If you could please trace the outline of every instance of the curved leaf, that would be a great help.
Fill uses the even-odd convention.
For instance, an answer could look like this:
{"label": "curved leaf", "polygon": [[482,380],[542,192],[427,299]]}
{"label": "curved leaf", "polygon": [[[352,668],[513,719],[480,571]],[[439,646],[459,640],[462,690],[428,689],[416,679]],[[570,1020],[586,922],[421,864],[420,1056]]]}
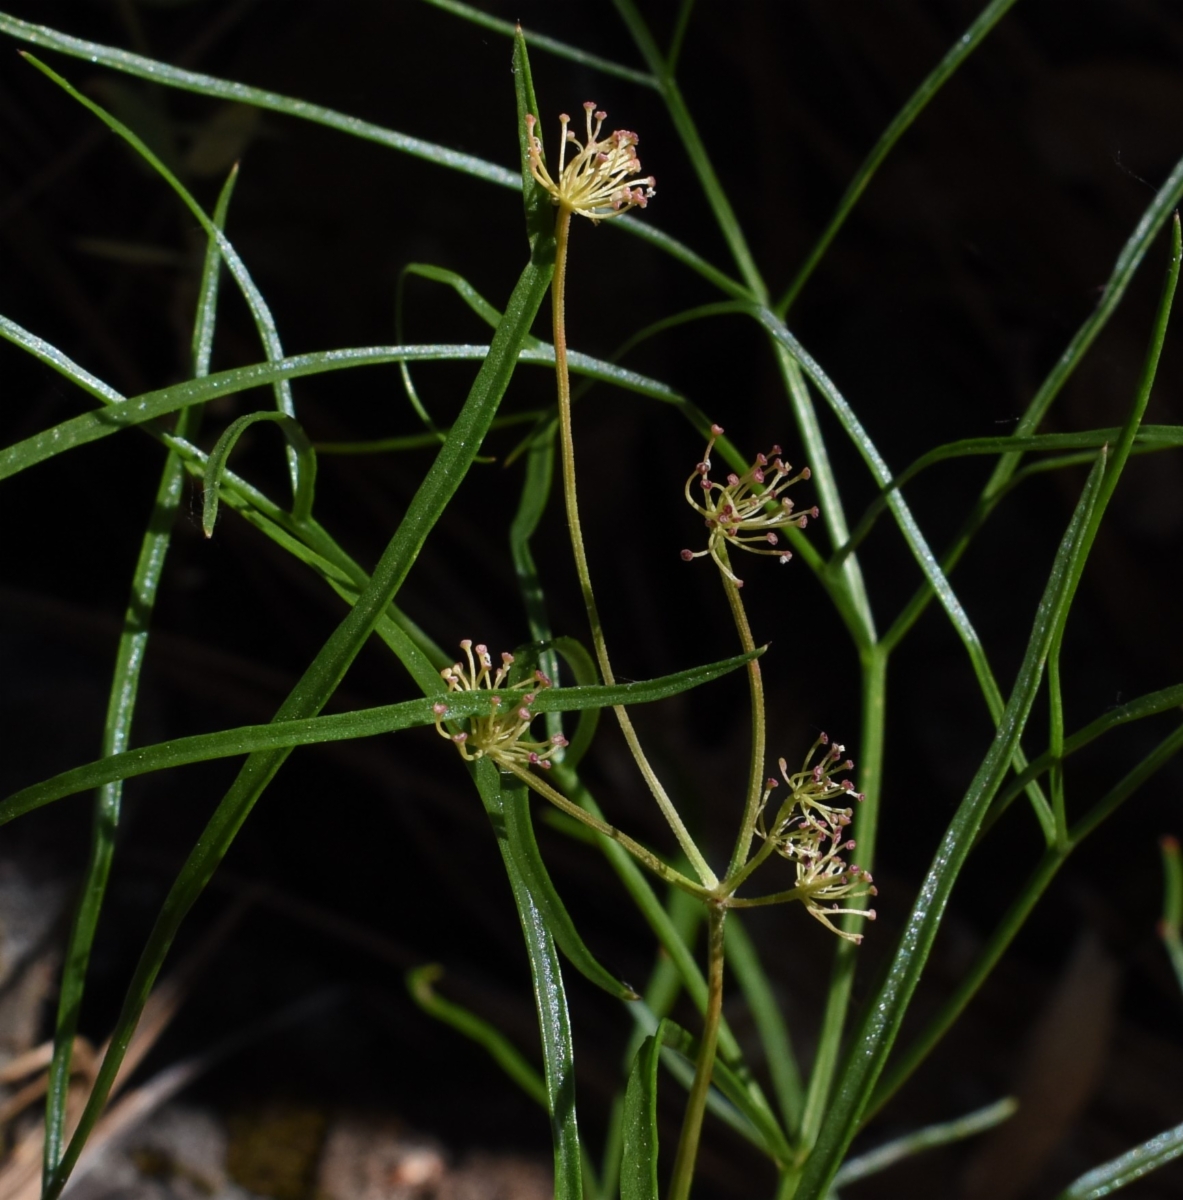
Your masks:
{"label": "curved leaf", "polygon": [[206,468],[203,506],[202,527],[206,538],[211,537],[215,526],[218,506],[218,493],[228,456],[246,429],[259,422],[277,423],[300,463],[298,479],[293,496],[292,519],[300,525],[310,518],[313,505],[317,467],[315,451],[299,423],[284,413],[267,411],[258,411],[243,415],[231,423],[219,438],[208,458]]}
{"label": "curved leaf", "polygon": [[486,1050],[508,1076],[542,1107],[546,1108],[548,1103],[546,1084],[534,1068],[499,1030],[489,1022],[466,1009],[442,997],[433,988],[445,972],[440,964],[427,964],[407,972],[406,981],[409,993],[422,1010],[434,1018],[450,1026]]}
{"label": "curved leaf", "polygon": [[1082,1176],[1060,1194],[1056,1200],[1097,1200],[1125,1187],[1183,1154],[1183,1123],[1150,1139],[1108,1163],[1094,1169]]}

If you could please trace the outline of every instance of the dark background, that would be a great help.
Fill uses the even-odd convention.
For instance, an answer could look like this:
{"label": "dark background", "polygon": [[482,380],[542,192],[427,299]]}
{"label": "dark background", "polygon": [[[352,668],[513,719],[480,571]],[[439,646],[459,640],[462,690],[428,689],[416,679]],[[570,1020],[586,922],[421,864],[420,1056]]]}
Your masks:
{"label": "dark background", "polygon": [[[838,384],[895,470],[943,440],[1007,433],[1099,294],[1120,248],[1183,148],[1183,10],[1167,0],[1022,0],[902,140],[794,308],[789,324]],[[201,1085],[222,1106],[279,1095],[388,1107],[453,1144],[547,1149],[547,1123],[483,1057],[409,1005],[400,970],[435,958],[448,965],[448,992],[495,1019],[532,1055],[535,1037],[524,955],[494,842],[458,761],[428,732],[296,753],[262,800],[184,936],[185,945],[247,887],[265,886],[160,1048],[160,1063],[324,987],[340,988],[333,1008],[295,1030],[257,1042]],[[248,114],[44,52],[50,64],[129,121],[172,162],[208,209],[233,158],[243,161],[227,229],[274,312],[286,353],[394,342],[394,290],[400,267],[416,260],[454,269],[500,307],[525,259],[517,195],[311,124],[268,113]],[[869,1135],[867,1143],[967,1111],[1019,1087],[1041,1013],[1075,963],[1102,1010],[1080,1019],[1099,1041],[1101,1073],[1077,1087],[1079,1120],[1009,1194],[1049,1195],[1081,1171],[1180,1120],[1180,999],[1153,930],[1162,900],[1155,839],[1183,828],[1183,768],[1174,763],[1071,859],[967,1021]],[[698,0],[679,71],[684,93],[774,295],[787,283],[880,130],[978,10],[964,0],[810,0],[733,4]],[[0,60],[0,310],[128,395],[183,379],[204,236],[172,192],[3,41]],[[423,4],[252,0],[7,2],[8,13],[215,75],[263,86],[511,166],[516,154],[509,41]],[[0,645],[4,792],[95,756],[126,588],[163,458],[157,444],[132,431],[47,462],[5,483]],[[134,739],[139,743],[268,719],[343,612],[319,582],[228,512],[207,543],[191,493],[169,554]],[[601,387],[582,400],[577,422],[585,526],[616,666],[638,679],[734,653],[734,634],[711,570],[676,553],[701,535],[679,496],[702,442],[668,407]],[[1067,728],[1183,676],[1179,613],[1183,474],[1177,454],[1135,458],[1100,533],[1065,645]],[[892,662],[878,912],[862,953],[856,995],[870,991],[934,849],[991,736],[984,705],[961,645],[934,604]],[[757,640],[769,639],[770,754],[796,760],[823,727],[858,751],[858,662],[806,567],[748,560],[742,570]],[[505,541],[522,473],[498,463],[474,467],[398,600],[444,646],[468,636],[508,649],[526,637]],[[236,767],[229,761],[129,784],[120,854],[83,1026],[103,1037],[162,893]],[[1034,479],[1001,506],[952,578],[1006,691],[1084,471]],[[625,361],[681,390],[751,452],[777,441],[801,457],[771,352],[755,327],[734,316],[660,335]],[[716,295],[698,276],[618,230],[580,225],[573,240],[568,326],[574,348],[605,357],[637,328]],[[742,679],[636,714],[646,740],[717,858],[725,855],[741,792],[747,740]],[[590,98],[637,131],[659,191],[645,218],[727,270],[729,257],[655,93],[536,51],[533,66],[548,144],[557,112]],[[1019,804],[977,851],[956,893],[918,1004],[927,1011],[970,961],[1039,855],[1036,824]],[[1165,235],[1042,428],[1067,431],[1119,424],[1133,395],[1167,253]],[[317,516],[362,563],[376,560],[431,459],[424,454],[321,459]],[[556,879],[594,950],[633,983],[645,979],[653,944],[606,867],[584,846],[541,832]],[[296,381],[299,417],[312,438],[326,442],[417,431],[394,369],[380,367]],[[801,912],[778,909],[751,921],[808,1062],[833,942]],[[573,979],[583,1123],[598,1140],[628,1019]],[[1,351],[4,445],[83,411],[87,400],[57,375],[10,347]],[[525,2],[488,11],[639,67],[626,32],[606,5]],[[50,875],[76,871],[85,851],[88,799],[79,796],[12,826],[8,851]],[[669,840],[607,721],[587,775],[614,819],[658,846]],[[989,472],[986,461],[961,460],[923,475],[908,496],[933,547],[947,544]],[[1167,733],[1170,722],[1123,730],[1081,757],[1069,773],[1069,804],[1080,813]],[[488,333],[449,291],[415,279],[407,283],[406,341],[483,341]],[[850,1195],[974,1195],[972,1142],[864,1186]],[[921,576],[887,520],[862,554],[879,628],[886,628]],[[554,504],[535,545],[557,632],[585,633],[560,515]],[[377,644],[352,669],[334,708],[391,702],[414,694],[402,668]],[[703,1154],[703,1194],[749,1195],[761,1175],[741,1144],[714,1130]],[[224,282],[214,369],[261,358],[245,305]],[[235,450],[234,468],[284,501],[278,438],[256,429]],[[423,400],[441,423],[460,408],[473,367],[418,368]],[[874,494],[867,472],[834,421],[822,414],[851,518]],[[1181,420],[1178,337],[1170,337],[1147,421]],[[550,375],[523,367],[505,399],[506,412],[548,403]],[[203,445],[237,414],[270,403],[262,392],[209,406]],[[1179,1173],[1163,1172],[1130,1195],[1183,1196]],[[643,5],[663,43],[676,6]],[[1083,962],[1102,961],[1112,988],[1091,987]],[[489,445],[502,458],[517,442],[512,430]],[[1039,753],[1042,709],[1025,744]]]}

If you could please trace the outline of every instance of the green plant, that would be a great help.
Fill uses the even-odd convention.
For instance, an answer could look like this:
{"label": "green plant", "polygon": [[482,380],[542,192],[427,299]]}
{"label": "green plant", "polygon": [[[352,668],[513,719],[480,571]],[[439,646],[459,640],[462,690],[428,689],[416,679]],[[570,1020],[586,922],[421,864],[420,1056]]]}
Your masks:
{"label": "green plant", "polygon": [[[939,1141],[966,1136],[1014,1112],[1005,1101],[857,1160],[847,1158],[855,1134],[913,1074],[985,981],[1070,853],[1183,746],[1178,725],[1083,814],[1069,816],[1066,759],[1117,726],[1179,709],[1183,685],[1118,705],[1072,735],[1065,730],[1062,646],[1074,597],[1119,477],[1132,456],[1180,446],[1183,427],[1142,424],[1168,326],[1182,251],[1175,207],[1183,190],[1183,161],[1160,187],[1120,255],[1098,304],[1062,353],[1010,435],[941,444],[894,475],[847,400],[787,326],[788,312],[880,163],[943,84],[1014,3],[994,0],[929,76],[874,147],[800,272],[774,301],[677,83],[677,63],[693,5],[684,3],[665,52],[631,0],[615,7],[647,65],[640,74],[541,38],[534,46],[633,80],[658,92],[738,272],[733,278],[627,209],[647,206],[655,180],[639,177],[635,134],[599,137],[604,116],[588,103],[585,141],[551,173],[535,129],[546,116],[534,93],[524,36],[515,34],[518,173],[297,101],[162,65],[0,15],[2,33],[166,84],[314,120],[523,193],[530,255],[502,312],[451,271],[416,265],[415,273],[454,286],[494,332],[490,347],[398,345],[285,356],[267,305],[224,231],[234,185],[233,172],[208,216],[182,180],[135,132],[42,62],[29,60],[129,144],[176,192],[207,238],[190,380],[128,399],[7,318],[2,333],[104,405],[0,450],[0,478],[136,425],[167,446],[168,455],[132,589],[101,758],[14,793],[0,807],[4,821],[90,787],[98,791],[91,858],[63,975],[47,1113],[44,1197],[58,1196],[103,1108],[138,1018],[181,923],[294,746],[432,725],[459,750],[496,832],[533,970],[544,1061],[541,1077],[490,1023],[440,998],[429,967],[410,979],[417,1002],[488,1049],[551,1115],[557,1196],[658,1194],[657,1073],[662,1061],[690,1093],[668,1191],[679,1200],[691,1192],[701,1128],[708,1109],[753,1143],[776,1167],[780,1195],[812,1198]],[[220,500],[346,599],[350,609],[270,722],[129,750],[138,672],[170,530],[187,474],[203,481],[205,533],[213,531]],[[706,548],[682,551],[686,561],[708,556],[718,569],[740,654],[640,684],[617,681],[597,604],[579,509],[570,374],[674,404],[708,445],[685,485],[685,497],[708,529]],[[681,324],[739,315],[763,331],[810,470],[793,473],[778,448],[749,461],[707,413],[660,381],[568,350],[565,297],[571,216],[576,212],[644,239],[723,295],[636,332],[628,348]],[[852,985],[881,817],[892,818],[885,760],[887,664],[935,597],[960,640],[996,731],[939,844],[876,994],[855,1008]],[[123,781],[152,770],[244,754],[248,757],[177,877],[139,960],[107,1055],[77,1131],[67,1139],[64,1098],[88,961],[110,871]],[[487,647],[465,640],[457,663],[395,605],[404,581],[486,442],[518,363],[555,365],[559,404],[536,412],[514,458],[527,462],[511,544],[530,636],[495,669]],[[301,376],[397,361],[438,453],[373,570],[367,573],[314,517],[317,452],[299,424],[288,383]],[[769,809],[781,783],[768,775],[762,652],[729,551],[740,548],[788,560],[811,574],[848,634],[860,667],[859,789],[844,748],[819,737],[798,772],[779,759],[786,801]],[[948,575],[1012,489],[1039,470],[1089,468],[1053,558],[1010,691],[1004,691]],[[739,668],[747,674],[752,748],[728,866],[717,873],[681,798],[646,754],[628,708],[688,691]],[[961,870],[987,829],[1022,795],[1045,844],[1040,861],[956,991],[902,1052],[889,1060]],[[641,998],[598,962],[583,940],[548,873],[532,827],[529,790],[542,796],[609,861],[664,951]],[[1070,434],[1036,432],[1066,381],[1115,310],[1143,257],[1168,223],[1174,240],[1142,375],[1120,426]],[[758,952],[733,910],[797,900],[838,936],[818,1045],[804,1083]],[[560,958],[631,1009],[637,1027],[606,1153],[597,1169],[577,1130],[573,1049]],[[600,709],[613,708],[629,751],[670,829],[677,852],[658,853],[606,818],[579,772]],[[557,551],[537,569],[530,543],[546,505],[557,440],[569,535],[593,651],[551,629],[542,585]],[[974,455],[996,460],[991,476],[943,556],[934,553],[904,497],[904,487],[933,464]],[[924,578],[884,633],[879,631],[858,551],[888,513]],[[360,712],[320,715],[372,634],[387,645],[424,697]],[[236,440],[258,420],[281,425],[293,498],[287,511],[227,468]],[[266,361],[210,374],[222,262],[247,300]],[[464,406],[446,431],[430,421],[409,380],[411,362],[480,360]],[[816,400],[821,399],[866,466],[876,492],[852,529]],[[204,453],[194,439],[201,405],[263,384],[275,387],[275,411],[239,416]],[[768,1097],[722,1013],[728,961],[752,1012],[775,1094]],[[753,872],[779,855],[793,866],[794,886],[752,895]],[[1021,744],[1041,695],[1046,703],[1047,751],[1029,760]],[[682,989],[702,1015],[702,1030],[685,1030],[669,1016]],[[1146,1154],[1102,1168],[1107,1189],[1138,1177]],[[1172,1130],[1146,1151],[1157,1164],[1183,1152],[1183,1129]],[[466,5],[435,3],[503,34],[515,31]],[[548,292],[552,299],[552,344],[531,333]],[[693,931],[706,916],[707,969],[693,959]],[[819,505],[797,509],[785,489],[815,490]],[[1090,1175],[1065,1195],[1100,1194]],[[724,484],[712,477],[714,454],[731,468]],[[643,868],[674,889],[664,903]],[[857,832],[858,865],[848,864],[850,822]],[[579,712],[579,725],[564,729],[559,714]]]}

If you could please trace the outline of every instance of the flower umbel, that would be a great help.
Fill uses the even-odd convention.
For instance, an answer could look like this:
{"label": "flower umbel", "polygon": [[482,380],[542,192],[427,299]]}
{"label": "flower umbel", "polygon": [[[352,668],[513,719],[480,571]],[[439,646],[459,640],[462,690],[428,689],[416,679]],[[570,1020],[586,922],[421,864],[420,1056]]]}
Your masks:
{"label": "flower umbel", "polygon": [[[780,771],[789,791],[769,829],[765,824],[764,812],[773,790],[780,786],[775,778],[768,778],[756,826],[757,835],[773,842],[776,852],[796,864],[797,888],[808,912],[838,936],[857,944],[863,937],[837,928],[830,918],[847,913],[873,920],[876,915],[873,909],[840,907],[836,901],[878,894],[870,873],[855,864],[848,865],[840,855],[857,847],[853,839],[843,841],[845,829],[851,822],[852,808],[834,806],[833,801],[847,798],[861,801],[863,797],[849,780],[834,777],[855,769],[852,760],[844,759],[845,747],[838,743],[831,746],[824,732],[811,748],[800,771],[790,774],[785,759],[779,759]],[[816,764],[810,765],[817,751],[823,747],[830,747]]]}
{"label": "flower umbel", "polygon": [[[651,177],[632,179],[642,170],[636,151],[639,139],[635,133],[618,129],[601,140],[599,135],[608,113],[597,110],[594,101],[583,104],[586,114],[586,140],[582,144],[569,128],[569,114],[559,114],[562,130],[556,183],[544,165],[542,141],[535,135],[536,117],[530,113],[525,116],[530,169],[533,176],[551,195],[553,202],[596,222],[621,215],[632,207],[645,207],[654,193],[655,179]],[[568,144],[578,147],[578,152],[567,162]]]}
{"label": "flower umbel", "polygon": [[537,669],[531,678],[512,685],[505,685],[514,661],[512,654],[502,653],[500,667],[493,671],[491,657],[486,646],[464,639],[460,644],[468,662],[458,662],[440,672],[451,691],[508,690],[523,693],[520,704],[508,711],[503,711],[501,696],[491,696],[492,712],[487,715],[470,717],[468,730],[452,734],[444,728],[443,721],[448,717],[448,706],[440,702],[433,706],[437,731],[456,746],[463,759],[474,761],[487,756],[501,765],[537,766],[547,770],[552,764],[544,755],[569,743],[561,733],[541,742],[522,740],[533,718],[530,708],[536,698],[537,689],[551,687],[551,680]]}
{"label": "flower umbel", "polygon": [[[732,571],[720,549],[725,542],[749,552],[777,557],[782,564],[791,560],[791,552],[779,548],[778,530],[790,527],[805,528],[809,518],[818,516],[818,507],[796,513],[793,500],[781,494],[791,486],[812,476],[808,467],[791,477],[791,467],[781,460],[781,447],[774,445],[767,454],[760,454],[743,475],[728,474],[726,485],[710,480],[711,451],[724,429],[715,423],[703,458],[687,481],[684,490],[687,501],[703,518],[709,532],[707,549],[696,552],[684,549],[680,554],[686,562],[709,554],[726,577],[738,588],[744,583]],[[700,503],[694,498],[693,487],[696,479],[704,501]]]}

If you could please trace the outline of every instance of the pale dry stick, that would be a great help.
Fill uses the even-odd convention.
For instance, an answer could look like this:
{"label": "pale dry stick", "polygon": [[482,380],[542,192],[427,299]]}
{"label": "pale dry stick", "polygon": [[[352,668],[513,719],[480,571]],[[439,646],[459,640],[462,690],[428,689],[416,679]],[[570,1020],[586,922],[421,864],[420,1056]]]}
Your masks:
{"label": "pale dry stick", "polygon": [[[113,1097],[163,1034],[214,953],[253,902],[250,893],[235,902],[178,968],[151,993],[112,1090]],[[38,1200],[45,1127],[40,1123],[17,1141],[0,1166],[0,1200]],[[117,1133],[171,1096],[192,1077],[191,1072],[167,1091],[156,1085],[155,1079],[114,1104],[96,1126],[86,1149],[90,1160]],[[96,1054],[83,1039],[75,1039],[75,1052],[82,1051],[78,1085],[69,1088],[66,1123],[68,1135],[73,1134],[109,1042]],[[46,1043],[7,1065],[4,1072],[14,1080],[46,1066],[52,1058],[53,1043]],[[48,1078],[45,1074],[22,1089],[5,1104],[4,1119],[8,1120],[45,1094]],[[20,1108],[14,1107],[19,1097],[24,1101]]]}

